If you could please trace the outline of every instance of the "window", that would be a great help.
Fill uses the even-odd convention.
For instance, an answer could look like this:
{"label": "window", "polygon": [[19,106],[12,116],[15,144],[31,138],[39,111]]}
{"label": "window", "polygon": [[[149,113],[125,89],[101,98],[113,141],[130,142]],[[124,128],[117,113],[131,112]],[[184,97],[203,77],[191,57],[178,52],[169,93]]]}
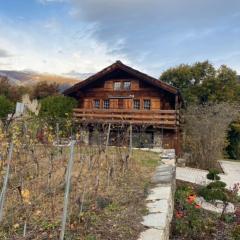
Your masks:
{"label": "window", "polygon": [[134,103],[134,109],[140,109],[140,100],[138,99],[134,99],[133,105]]}
{"label": "window", "polygon": [[114,90],[121,90],[121,82],[114,82]]}
{"label": "window", "polygon": [[95,99],[94,102],[94,108],[100,108],[100,100],[99,99]]}
{"label": "window", "polygon": [[144,102],[144,109],[150,110],[151,108],[151,101],[149,99],[145,99]]}
{"label": "window", "polygon": [[110,104],[109,100],[104,100],[103,105],[104,110],[105,109],[109,109],[110,105]]}
{"label": "window", "polygon": [[131,82],[130,81],[126,81],[126,83],[125,81],[123,86],[124,90],[130,90],[131,88]]}

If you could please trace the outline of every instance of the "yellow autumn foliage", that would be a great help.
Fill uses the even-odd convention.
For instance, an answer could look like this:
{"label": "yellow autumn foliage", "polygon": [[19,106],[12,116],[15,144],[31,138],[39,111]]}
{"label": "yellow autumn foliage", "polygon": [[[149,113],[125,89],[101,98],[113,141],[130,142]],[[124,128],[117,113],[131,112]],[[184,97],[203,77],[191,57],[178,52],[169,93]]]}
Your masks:
{"label": "yellow autumn foliage", "polygon": [[29,204],[31,204],[30,199],[30,191],[27,189],[23,189],[21,192],[22,198],[24,203]]}

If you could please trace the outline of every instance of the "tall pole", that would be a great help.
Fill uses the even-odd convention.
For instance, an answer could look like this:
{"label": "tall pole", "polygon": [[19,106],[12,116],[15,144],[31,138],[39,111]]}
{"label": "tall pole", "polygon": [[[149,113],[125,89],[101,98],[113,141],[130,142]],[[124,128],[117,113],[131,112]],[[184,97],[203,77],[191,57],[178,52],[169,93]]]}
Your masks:
{"label": "tall pole", "polygon": [[11,142],[9,150],[8,157],[7,165],[6,174],[4,178],[3,186],[0,197],[0,222],[2,222],[3,216],[3,210],[4,204],[7,188],[8,181],[9,177],[11,161],[12,160],[13,146],[13,142]]}
{"label": "tall pole", "polygon": [[72,169],[74,160],[74,151],[75,141],[71,141],[70,146],[70,158],[68,164],[66,175],[66,185],[64,199],[64,206],[63,210],[62,223],[60,236],[60,240],[64,240],[65,230],[67,217],[68,205],[69,199],[69,195],[71,180]]}
{"label": "tall pole", "polygon": [[129,157],[133,156],[132,155],[132,147],[133,143],[132,138],[132,124],[130,124],[129,133],[129,138],[130,136],[129,143]]}

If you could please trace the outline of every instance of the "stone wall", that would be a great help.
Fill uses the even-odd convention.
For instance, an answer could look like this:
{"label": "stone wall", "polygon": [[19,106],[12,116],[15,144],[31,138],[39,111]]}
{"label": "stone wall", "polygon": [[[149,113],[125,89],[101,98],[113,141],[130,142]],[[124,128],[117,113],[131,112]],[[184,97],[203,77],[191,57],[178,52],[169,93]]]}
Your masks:
{"label": "stone wall", "polygon": [[[175,159],[170,158],[167,156],[172,156],[172,149],[169,155],[166,149],[162,155],[162,163],[157,168],[152,180],[155,186],[151,189],[149,194],[146,200],[146,204],[148,211],[148,215],[144,216],[142,224],[146,227],[146,230],[140,234],[139,240],[165,240],[169,239],[170,226],[172,219],[174,207],[174,197],[176,185],[176,176]],[[165,153],[165,158],[163,157]]]}

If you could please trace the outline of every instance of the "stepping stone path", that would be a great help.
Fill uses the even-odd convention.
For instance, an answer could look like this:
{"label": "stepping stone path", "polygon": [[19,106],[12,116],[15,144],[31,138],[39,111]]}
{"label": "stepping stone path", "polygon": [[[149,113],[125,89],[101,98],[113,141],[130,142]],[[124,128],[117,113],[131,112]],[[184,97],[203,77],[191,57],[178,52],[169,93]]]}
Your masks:
{"label": "stepping stone path", "polygon": [[142,223],[146,228],[146,230],[140,234],[139,240],[165,240],[169,239],[169,232],[170,224],[172,219],[173,211],[174,200],[175,184],[175,152],[172,150],[164,150],[160,151],[157,148],[156,152],[160,152],[160,156],[164,164],[162,164],[156,168],[156,171],[152,179],[152,183],[156,184],[156,186],[150,190],[150,192],[146,200],[146,204],[149,214],[143,217]]}

